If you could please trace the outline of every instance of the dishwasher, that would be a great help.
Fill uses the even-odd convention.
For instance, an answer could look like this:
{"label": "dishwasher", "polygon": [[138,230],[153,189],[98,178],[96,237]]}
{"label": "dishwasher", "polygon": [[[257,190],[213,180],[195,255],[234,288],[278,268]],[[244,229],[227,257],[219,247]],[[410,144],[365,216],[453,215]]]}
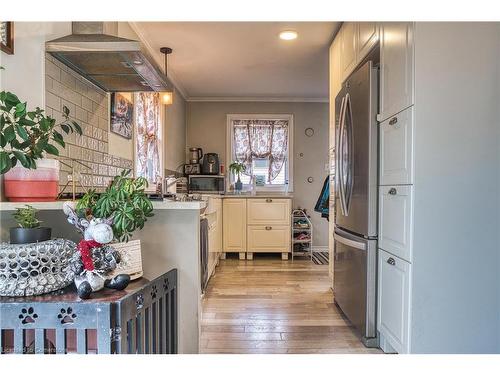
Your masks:
{"label": "dishwasher", "polygon": [[208,250],[209,252],[208,245],[208,219],[203,216],[200,220],[200,274],[201,290],[202,294],[205,292],[208,281]]}

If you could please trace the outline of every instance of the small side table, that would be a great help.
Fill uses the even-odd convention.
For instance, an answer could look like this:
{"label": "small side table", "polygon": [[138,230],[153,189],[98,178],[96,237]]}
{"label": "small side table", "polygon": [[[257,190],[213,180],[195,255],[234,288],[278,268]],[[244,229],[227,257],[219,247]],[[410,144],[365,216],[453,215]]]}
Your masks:
{"label": "small side table", "polygon": [[61,290],[40,296],[26,297],[0,297],[0,348],[2,354],[12,353],[21,354],[35,353],[40,354],[63,354],[68,353],[91,354],[137,353],[152,354],[177,354],[178,331],[177,308],[177,270],[174,269],[151,281],[143,278],[134,281],[123,291],[105,289],[93,294],[89,300],[80,300],[73,285]]}

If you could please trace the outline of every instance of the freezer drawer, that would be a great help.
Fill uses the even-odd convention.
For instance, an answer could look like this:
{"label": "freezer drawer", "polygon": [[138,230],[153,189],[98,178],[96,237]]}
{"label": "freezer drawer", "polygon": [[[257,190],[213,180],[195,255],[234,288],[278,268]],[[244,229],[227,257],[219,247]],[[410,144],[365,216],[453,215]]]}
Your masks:
{"label": "freezer drawer", "polygon": [[358,237],[336,228],[334,236],[335,267],[334,288],[334,295],[335,301],[350,321],[366,339],[375,338],[376,334],[376,256],[377,240],[368,240]]}

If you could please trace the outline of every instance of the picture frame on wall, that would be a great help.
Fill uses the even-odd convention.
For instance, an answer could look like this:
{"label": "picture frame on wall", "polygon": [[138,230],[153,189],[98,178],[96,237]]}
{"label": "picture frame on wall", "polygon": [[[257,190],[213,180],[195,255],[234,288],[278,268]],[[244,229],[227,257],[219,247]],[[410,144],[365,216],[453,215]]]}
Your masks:
{"label": "picture frame on wall", "polygon": [[5,53],[10,55],[14,54],[14,23],[11,21],[0,21],[0,50]]}
{"label": "picture frame on wall", "polygon": [[127,139],[131,139],[133,131],[133,108],[134,110],[132,95],[128,93],[111,93],[111,112],[110,131]]}

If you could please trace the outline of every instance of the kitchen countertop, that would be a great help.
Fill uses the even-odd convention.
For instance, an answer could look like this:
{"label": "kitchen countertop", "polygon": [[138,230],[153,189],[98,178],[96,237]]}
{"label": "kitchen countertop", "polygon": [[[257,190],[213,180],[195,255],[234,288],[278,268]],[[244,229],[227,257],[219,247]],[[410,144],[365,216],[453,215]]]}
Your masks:
{"label": "kitchen countertop", "polygon": [[[161,201],[152,201],[154,210],[200,210],[206,207],[206,202],[202,201],[193,201],[185,202],[166,200]],[[65,201],[54,201],[50,202],[0,202],[0,211],[14,211],[17,207],[21,207],[27,204],[31,205],[38,210],[62,210],[62,206]]]}
{"label": "kitchen countertop", "polygon": [[276,198],[274,199],[283,198],[293,198],[293,194],[291,193],[269,192],[261,192],[254,195],[250,193],[242,193],[240,194],[232,192],[231,193],[227,193],[224,195],[220,195],[221,198],[238,198],[255,199],[262,198],[260,199],[271,198]]}

